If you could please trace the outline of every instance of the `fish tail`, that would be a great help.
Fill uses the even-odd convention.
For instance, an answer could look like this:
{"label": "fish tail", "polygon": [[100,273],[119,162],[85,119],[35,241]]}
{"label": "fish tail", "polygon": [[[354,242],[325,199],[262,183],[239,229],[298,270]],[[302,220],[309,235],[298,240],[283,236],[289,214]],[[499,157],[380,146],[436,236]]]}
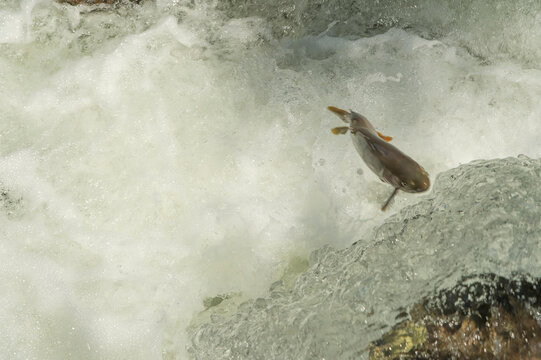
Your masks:
{"label": "fish tail", "polygon": [[349,117],[351,114],[345,110],[332,106],[328,106],[327,109],[332,112],[336,115],[343,121],[347,123],[349,123],[350,122]]}

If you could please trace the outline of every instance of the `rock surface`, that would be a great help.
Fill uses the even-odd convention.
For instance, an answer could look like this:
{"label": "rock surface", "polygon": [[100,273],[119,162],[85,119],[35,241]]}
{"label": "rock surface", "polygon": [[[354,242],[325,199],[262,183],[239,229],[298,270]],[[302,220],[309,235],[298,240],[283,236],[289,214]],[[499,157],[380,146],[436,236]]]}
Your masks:
{"label": "rock surface", "polygon": [[[110,5],[112,4],[119,3],[126,0],[57,0],[58,2],[63,3],[67,3],[71,5],[91,5],[106,4]],[[128,0],[128,1],[137,3],[141,1],[142,0]]]}
{"label": "rock surface", "polygon": [[[274,284],[267,298],[243,302],[232,315],[220,315],[218,311],[205,322],[195,322],[190,331],[193,337],[190,353],[194,359],[348,359],[367,358],[371,344],[404,320],[403,315],[411,312],[420,301],[452,288],[466,277],[482,274],[492,274],[512,280],[519,276],[541,277],[541,206],[541,161],[521,156],[515,158],[472,162],[438,175],[432,193],[414,205],[405,208],[384,222],[371,237],[359,240],[347,249],[337,250],[325,246],[311,255],[309,268],[290,286]],[[418,333],[414,338],[423,339],[427,332],[410,324],[409,329]],[[517,305],[516,311],[523,312],[525,305]],[[476,331],[466,323],[464,330]]]}
{"label": "rock surface", "polygon": [[441,292],[432,298],[426,300],[412,308],[409,315],[411,319],[400,322],[372,345],[370,351],[370,360],[460,359],[508,359],[541,359],[541,351],[541,279],[529,279],[518,275],[514,281],[491,274],[484,274],[471,278],[465,278],[456,287]]}

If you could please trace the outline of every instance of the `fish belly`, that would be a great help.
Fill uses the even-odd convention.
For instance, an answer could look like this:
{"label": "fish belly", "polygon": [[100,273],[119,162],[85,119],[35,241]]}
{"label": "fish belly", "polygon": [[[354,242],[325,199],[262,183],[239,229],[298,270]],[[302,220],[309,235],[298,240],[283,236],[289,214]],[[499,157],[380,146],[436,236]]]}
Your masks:
{"label": "fish belly", "polygon": [[369,145],[363,136],[358,134],[351,134],[353,143],[357,151],[365,163],[380,179],[384,179],[384,172],[385,168],[378,158],[374,153],[374,151]]}

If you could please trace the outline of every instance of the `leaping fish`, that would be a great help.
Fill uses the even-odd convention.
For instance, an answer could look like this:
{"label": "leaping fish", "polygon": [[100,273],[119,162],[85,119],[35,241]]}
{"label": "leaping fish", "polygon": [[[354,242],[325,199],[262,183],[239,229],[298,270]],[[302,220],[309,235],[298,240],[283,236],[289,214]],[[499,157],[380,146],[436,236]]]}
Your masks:
{"label": "leaping fish", "polygon": [[382,211],[385,211],[390,202],[399,190],[411,193],[423,192],[429,189],[430,183],[428,174],[418,163],[395,147],[387,142],[392,141],[392,137],[385,136],[376,130],[366,117],[353,111],[348,112],[344,110],[331,106],[327,108],[350,126],[346,127],[337,127],[330,130],[336,135],[345,134],[350,131],[354,145],[361,157],[369,168],[383,181],[392,185],[395,189],[382,207]]}

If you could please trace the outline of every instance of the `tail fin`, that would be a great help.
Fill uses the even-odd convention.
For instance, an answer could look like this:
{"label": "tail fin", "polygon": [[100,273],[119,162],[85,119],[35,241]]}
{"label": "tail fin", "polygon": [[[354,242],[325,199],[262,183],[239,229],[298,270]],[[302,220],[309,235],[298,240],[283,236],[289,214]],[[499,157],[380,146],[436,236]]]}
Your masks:
{"label": "tail fin", "polygon": [[332,106],[329,106],[326,108],[335,114],[343,121],[347,123],[350,123],[349,116],[351,115],[350,113],[346,111]]}

